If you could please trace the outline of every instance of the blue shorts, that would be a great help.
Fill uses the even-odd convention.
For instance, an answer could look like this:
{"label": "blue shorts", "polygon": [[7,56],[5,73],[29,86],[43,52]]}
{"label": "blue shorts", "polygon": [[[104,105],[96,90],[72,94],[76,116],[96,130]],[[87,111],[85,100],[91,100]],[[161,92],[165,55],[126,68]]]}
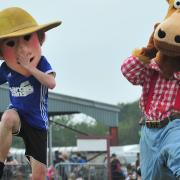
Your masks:
{"label": "blue shorts", "polygon": [[140,164],[141,168],[142,180],[176,180],[176,177],[180,177],[180,119],[176,119],[163,128],[158,129],[156,128],[147,128],[146,126],[142,126],[141,130],[140,149],[140,160],[141,160]]}

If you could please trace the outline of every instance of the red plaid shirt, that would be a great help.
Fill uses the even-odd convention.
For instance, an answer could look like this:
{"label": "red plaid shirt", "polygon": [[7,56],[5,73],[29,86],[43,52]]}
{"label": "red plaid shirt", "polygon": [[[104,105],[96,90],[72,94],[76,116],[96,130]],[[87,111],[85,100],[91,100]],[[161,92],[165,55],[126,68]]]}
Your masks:
{"label": "red plaid shirt", "polygon": [[[125,61],[121,67],[121,70],[123,74],[127,79],[129,81],[133,84],[136,85],[141,85],[143,89],[142,90],[142,94],[140,100],[140,107],[142,111],[148,120],[161,120],[169,116],[173,112],[178,112],[178,110],[174,110],[174,106],[180,82],[180,72],[176,72],[172,78],[168,80],[163,77],[159,68],[153,58],[151,62],[152,63],[144,65],[146,64],[144,64],[135,57],[131,56],[126,60]],[[157,79],[155,83],[154,91],[152,94],[152,100],[149,105],[149,109],[145,109],[148,102],[148,97],[150,86],[151,79],[154,72],[157,72]]]}

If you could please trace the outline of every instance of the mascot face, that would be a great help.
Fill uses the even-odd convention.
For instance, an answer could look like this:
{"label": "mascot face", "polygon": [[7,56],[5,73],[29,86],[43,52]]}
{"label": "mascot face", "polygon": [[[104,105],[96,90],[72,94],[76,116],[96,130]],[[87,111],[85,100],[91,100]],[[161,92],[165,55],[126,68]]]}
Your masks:
{"label": "mascot face", "polygon": [[161,53],[165,55],[174,57],[179,56],[180,56],[180,15],[180,0],[170,0],[168,1],[169,5],[169,10],[167,15],[164,21],[161,23],[159,25],[156,29],[154,35],[154,42],[155,46],[159,51]]}
{"label": "mascot face", "polygon": [[5,39],[1,42],[1,52],[2,56],[6,63],[8,67],[24,76],[30,76],[31,74],[26,69],[22,67],[20,63],[22,58],[25,62],[26,61],[31,64],[31,66],[37,67],[36,66],[38,65],[41,55],[41,47],[38,36],[36,32],[34,32],[34,33],[18,37],[13,38],[9,38]]}

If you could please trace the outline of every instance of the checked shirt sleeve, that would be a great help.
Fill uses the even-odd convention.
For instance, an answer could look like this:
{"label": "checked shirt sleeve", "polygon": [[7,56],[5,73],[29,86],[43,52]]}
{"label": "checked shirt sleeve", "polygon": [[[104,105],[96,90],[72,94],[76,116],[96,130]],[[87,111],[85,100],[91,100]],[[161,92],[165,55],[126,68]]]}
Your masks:
{"label": "checked shirt sleeve", "polygon": [[144,64],[140,61],[139,60],[139,59],[133,56],[131,56],[125,60],[121,67],[121,71],[122,73],[128,81],[129,81],[134,85],[143,85],[144,82],[148,74],[148,70]]}

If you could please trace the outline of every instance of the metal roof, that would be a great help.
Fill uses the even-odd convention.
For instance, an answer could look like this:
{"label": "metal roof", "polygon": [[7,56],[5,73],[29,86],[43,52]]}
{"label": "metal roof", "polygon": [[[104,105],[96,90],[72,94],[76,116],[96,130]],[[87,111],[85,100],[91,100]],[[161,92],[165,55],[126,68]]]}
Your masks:
{"label": "metal roof", "polygon": [[[82,113],[87,115],[111,127],[117,127],[118,125],[118,118],[120,109],[115,105],[108,104],[90,100],[60,94],[52,92],[49,92],[48,109],[49,107],[49,116],[58,115],[69,114],[78,113]],[[2,113],[7,107],[9,103],[8,87],[7,85],[4,85],[0,86],[0,113]]]}

